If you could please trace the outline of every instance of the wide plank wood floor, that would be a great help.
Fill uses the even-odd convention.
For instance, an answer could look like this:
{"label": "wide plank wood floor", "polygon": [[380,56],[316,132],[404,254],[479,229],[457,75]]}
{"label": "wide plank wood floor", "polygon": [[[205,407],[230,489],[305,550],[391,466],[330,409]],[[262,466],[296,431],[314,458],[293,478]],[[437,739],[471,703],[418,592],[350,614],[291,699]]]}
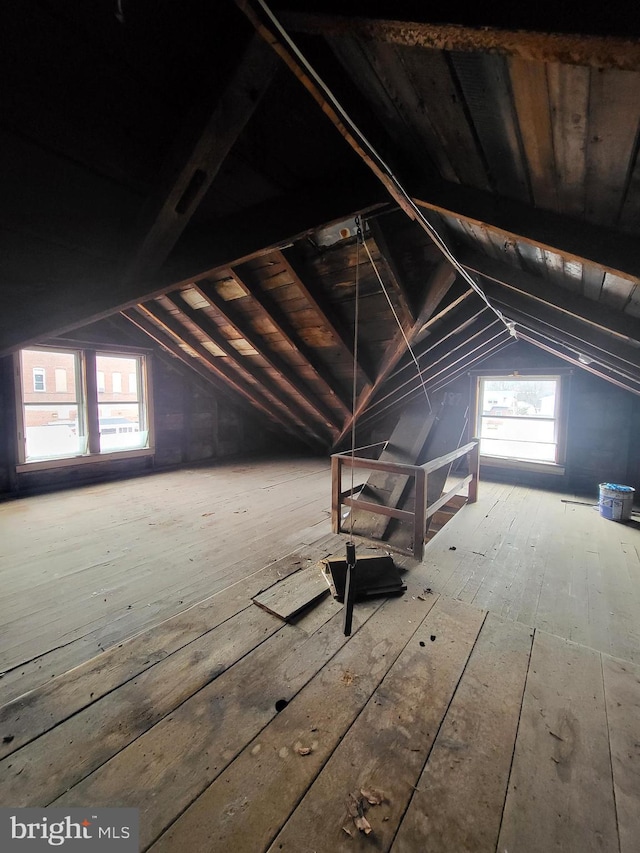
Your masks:
{"label": "wide plank wood floor", "polygon": [[[640,835],[640,662],[638,639],[639,527],[608,522],[586,505],[563,503],[561,494],[483,483],[479,503],[464,508],[431,541],[421,564],[401,557],[407,591],[403,596],[357,604],[352,638],[342,635],[341,607],[330,597],[286,623],[251,602],[260,591],[298,573],[302,585],[320,557],[343,550],[343,539],[326,530],[327,466],[315,459],[307,471],[290,463],[248,466],[253,471],[226,502],[236,507],[249,501],[243,487],[262,478],[304,493],[309,512],[302,523],[291,500],[289,527],[277,528],[273,491],[266,498],[274,533],[258,546],[257,561],[225,583],[224,566],[211,559],[210,579],[197,572],[188,580],[194,599],[167,597],[166,609],[147,616],[107,648],[21,695],[15,669],[0,681],[0,805],[129,806],[141,809],[141,850],[166,851],[415,851],[576,851],[636,852]],[[216,471],[194,469],[179,496],[164,476],[124,483],[122,544],[140,539],[154,544],[168,579],[196,549],[204,561],[211,538],[203,512],[226,512],[222,503],[205,504]],[[97,552],[116,519],[114,490],[99,488],[17,502],[32,528],[41,520],[40,549],[62,548],[67,512],[87,510],[85,528],[74,514],[69,529],[75,563],[66,591],[83,582],[83,559],[92,581],[91,532],[99,530]],[[70,632],[96,613],[78,614],[79,602],[55,601],[55,588],[35,541],[27,541],[21,553],[17,525],[8,538],[17,568],[4,558],[2,570],[27,621],[23,637],[15,625],[12,648],[43,642],[28,609],[28,571],[34,559],[35,611]],[[234,536],[261,542],[255,516],[237,524]],[[149,518],[165,519],[173,512],[179,524],[151,532]],[[120,567],[115,559],[99,577],[110,586]],[[136,499],[147,508],[138,524],[127,515]],[[142,601],[154,585],[136,575]],[[27,666],[24,683],[30,685],[38,678]]]}

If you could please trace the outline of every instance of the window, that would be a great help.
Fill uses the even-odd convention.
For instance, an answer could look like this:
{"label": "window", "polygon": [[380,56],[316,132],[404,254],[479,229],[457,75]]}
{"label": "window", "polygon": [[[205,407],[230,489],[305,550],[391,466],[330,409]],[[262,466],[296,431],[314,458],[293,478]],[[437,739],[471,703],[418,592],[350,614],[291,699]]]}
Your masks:
{"label": "window", "polygon": [[[141,381],[136,381],[132,390],[130,381],[128,393],[122,393],[122,373],[138,377],[143,371],[142,357],[98,353],[96,357],[96,368],[110,378],[111,394],[105,391],[99,391],[98,396],[99,427],[100,433],[100,451],[105,452],[126,448],[146,446],[148,438],[148,429],[143,395],[138,393],[138,389],[143,387]],[[116,401],[114,394],[119,395]]]}
{"label": "window", "polygon": [[128,375],[128,389],[130,393],[137,393],[137,381],[135,372]]}
{"label": "window", "polygon": [[563,449],[562,422],[560,417],[562,381],[561,375],[520,375],[516,376],[484,376],[478,378],[477,415],[477,434],[480,439],[480,455],[526,462],[559,464],[563,462]]}
{"label": "window", "polygon": [[[149,378],[149,356],[135,352],[97,352],[87,349],[63,349],[34,348],[21,351],[16,358],[19,378],[16,389],[17,395],[19,464],[30,465],[42,463],[64,464],[64,460],[80,461],[78,457],[91,460],[102,454],[122,452],[152,453],[150,422],[152,417]],[[133,387],[130,380],[128,394],[118,393],[123,373],[137,377]],[[46,392],[45,375],[46,370],[55,377],[55,391]],[[113,389],[111,393],[106,392],[105,385]],[[32,381],[27,384],[26,377],[32,377]]]}
{"label": "window", "polygon": [[37,392],[46,392],[45,379],[45,372],[44,368],[38,367],[33,367],[33,390]]}
{"label": "window", "polygon": [[63,393],[67,391],[67,372],[65,368],[55,368],[55,388],[57,393]]}

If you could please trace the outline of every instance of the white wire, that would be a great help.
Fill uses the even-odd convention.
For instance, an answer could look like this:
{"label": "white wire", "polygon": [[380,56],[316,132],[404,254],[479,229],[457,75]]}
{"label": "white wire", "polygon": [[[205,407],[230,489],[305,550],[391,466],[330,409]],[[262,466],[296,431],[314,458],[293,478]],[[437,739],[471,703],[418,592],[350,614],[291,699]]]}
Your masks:
{"label": "white wire", "polygon": [[[359,313],[359,265],[360,267],[359,255],[360,243],[362,235],[359,218],[356,218],[357,229],[356,254],[355,289],[354,337],[353,358],[352,399],[351,442],[351,480],[350,495],[352,502],[354,495],[354,471],[356,424],[357,388],[358,347]],[[352,504],[350,508],[350,540],[353,541],[353,528],[354,508]]]}
{"label": "white wire", "polygon": [[403,328],[400,320],[375,263],[372,257],[365,240],[363,240],[364,247],[376,276],[403,337],[408,350],[416,367],[419,380],[420,380],[428,406],[430,411],[432,411],[432,407],[425,383],[422,374],[421,369],[410,342]]}

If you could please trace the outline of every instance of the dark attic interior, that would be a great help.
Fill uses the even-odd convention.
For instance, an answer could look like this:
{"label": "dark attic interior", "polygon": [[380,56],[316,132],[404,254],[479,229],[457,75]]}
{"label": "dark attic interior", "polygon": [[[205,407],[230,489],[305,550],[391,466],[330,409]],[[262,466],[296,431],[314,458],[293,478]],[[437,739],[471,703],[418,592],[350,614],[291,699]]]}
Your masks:
{"label": "dark attic interior", "polygon": [[637,9],[613,2],[588,11],[558,3],[490,5],[272,0],[20,0],[0,12],[0,835],[3,851],[26,849],[29,840],[81,850],[94,838],[115,851],[506,853],[637,853],[640,842],[640,513],[633,508],[640,477],[640,33]]}

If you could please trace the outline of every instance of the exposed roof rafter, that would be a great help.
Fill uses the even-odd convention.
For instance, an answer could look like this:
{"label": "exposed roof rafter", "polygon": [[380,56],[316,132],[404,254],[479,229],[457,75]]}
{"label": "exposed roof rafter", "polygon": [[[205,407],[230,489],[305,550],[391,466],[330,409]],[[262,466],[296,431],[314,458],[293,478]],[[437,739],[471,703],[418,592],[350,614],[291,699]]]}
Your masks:
{"label": "exposed roof rafter", "polygon": [[[410,346],[414,342],[422,330],[424,325],[444,298],[456,279],[456,274],[452,267],[446,262],[441,262],[432,275],[422,306],[419,311],[417,319],[405,334]],[[407,352],[407,342],[404,335],[398,330],[383,357],[379,372],[373,385],[363,390],[356,402],[355,415],[356,421],[360,418],[392,372]],[[351,429],[353,418],[349,416],[335,442],[334,447],[338,446]]]}
{"label": "exposed roof rafter", "polygon": [[[230,372],[224,369],[217,363],[218,359],[214,356],[172,315],[157,304],[146,304],[137,306],[137,311],[178,341],[184,344],[196,354],[211,372],[215,374],[225,382],[235,391],[242,396],[271,419],[275,420],[291,429],[292,425],[278,411],[274,411],[270,406],[263,401],[262,393],[251,386],[247,386],[241,378],[232,376]],[[315,439],[321,442],[325,440],[305,423],[304,417],[297,414],[293,406],[290,405],[288,414],[295,419],[297,428],[305,430]]]}
{"label": "exposed roof rafter", "polygon": [[487,52],[541,62],[559,62],[603,68],[617,68],[625,70],[640,70],[640,45],[636,40],[610,37],[515,30],[485,26],[469,26],[424,22],[414,22],[291,12],[281,12],[280,17],[284,25],[292,31],[332,38],[348,37],[400,46],[453,51]]}
{"label": "exposed roof rafter", "polygon": [[[304,266],[304,261],[302,255],[297,247],[294,245],[281,250],[278,254],[291,278],[315,311],[321,316],[333,335],[334,339],[352,362],[354,357],[353,338],[344,325],[337,316],[335,310],[326,296],[318,286],[312,286],[308,284],[308,273]],[[366,358],[360,353],[358,363],[358,370],[363,379],[370,385],[374,373]]]}
{"label": "exposed roof rafter", "polygon": [[600,366],[596,367],[592,364],[586,364],[580,361],[573,351],[559,343],[550,343],[544,340],[533,331],[529,330],[520,330],[518,335],[520,339],[525,341],[565,361],[617,386],[622,389],[640,395],[640,383],[636,383],[630,380],[624,381]]}
{"label": "exposed roof rafter", "polygon": [[251,273],[234,268],[229,268],[233,279],[244,292],[249,297],[257,304],[265,317],[277,330],[291,348],[304,362],[336,406],[345,414],[349,414],[349,409],[342,397],[342,391],[323,368],[311,348],[304,343],[281,308],[267,293],[260,289],[259,284],[253,280],[251,287],[246,284],[245,277]]}
{"label": "exposed roof rafter", "polygon": [[[247,401],[244,395],[233,396],[226,378],[215,371],[209,370],[209,363],[205,366],[185,353],[168,332],[162,330],[146,316],[133,307],[122,311],[121,316],[143,332],[166,352],[176,358],[189,369],[195,372],[233,405],[238,405],[246,411],[256,412],[253,401]],[[295,436],[314,450],[318,448],[318,442],[310,438],[306,433],[295,431],[290,424],[269,413],[267,417],[271,423],[279,424],[289,433]]]}
{"label": "exposed roof rafter", "polygon": [[[337,431],[337,422],[336,415],[328,410],[317,398],[313,392],[300,380],[293,368],[274,352],[254,333],[247,328],[247,322],[217,292],[214,285],[210,282],[199,281],[196,289],[220,314],[226,321],[264,360],[275,372],[284,385],[289,388],[294,398],[298,395],[308,408],[309,413],[304,416],[308,419],[310,414],[334,435]],[[234,277],[229,269],[229,278]],[[292,402],[290,406],[300,408]]]}
{"label": "exposed roof rafter", "polygon": [[[274,77],[278,64],[275,56],[258,37],[254,36],[240,57],[231,79],[213,111],[195,133],[190,129],[196,120],[186,121],[186,138],[178,141],[173,147],[165,165],[165,173],[161,178],[156,192],[149,197],[142,210],[136,228],[139,234],[138,243],[124,273],[124,279],[129,280],[154,274],[170,253],[219,171],[226,158]],[[196,112],[201,113],[202,109],[199,103]]]}

